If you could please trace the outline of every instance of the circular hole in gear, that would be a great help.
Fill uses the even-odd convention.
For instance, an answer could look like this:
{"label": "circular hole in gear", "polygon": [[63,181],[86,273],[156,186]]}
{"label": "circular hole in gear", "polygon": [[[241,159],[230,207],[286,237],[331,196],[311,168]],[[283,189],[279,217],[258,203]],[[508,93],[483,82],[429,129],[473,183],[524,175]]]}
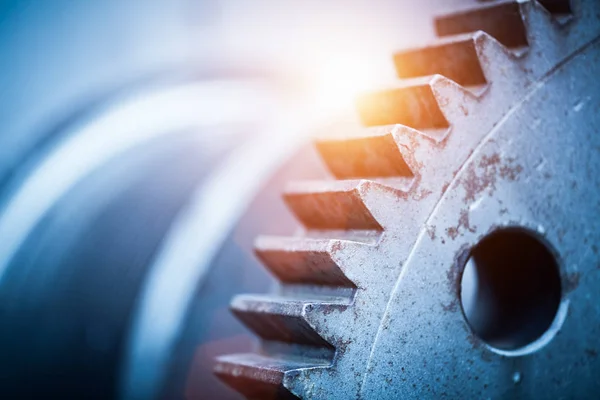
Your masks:
{"label": "circular hole in gear", "polygon": [[505,228],[489,234],[471,249],[461,280],[460,298],[464,314],[474,333],[492,347],[502,350],[515,350],[526,346],[542,336],[552,325],[561,302],[561,283],[559,267],[553,253],[537,236],[520,228]]}

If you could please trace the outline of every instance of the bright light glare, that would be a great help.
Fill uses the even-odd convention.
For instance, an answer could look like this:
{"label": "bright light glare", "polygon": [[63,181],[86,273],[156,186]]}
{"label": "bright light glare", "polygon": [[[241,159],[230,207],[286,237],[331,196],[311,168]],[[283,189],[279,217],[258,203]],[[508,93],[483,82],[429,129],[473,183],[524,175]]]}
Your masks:
{"label": "bright light glare", "polygon": [[341,53],[337,52],[325,59],[315,69],[312,81],[315,105],[320,112],[336,112],[350,110],[354,107],[355,101],[358,95],[364,92],[375,89],[384,83],[392,80],[394,75],[392,63],[389,57],[376,57],[366,55],[373,52],[365,52],[355,49],[354,51]]}

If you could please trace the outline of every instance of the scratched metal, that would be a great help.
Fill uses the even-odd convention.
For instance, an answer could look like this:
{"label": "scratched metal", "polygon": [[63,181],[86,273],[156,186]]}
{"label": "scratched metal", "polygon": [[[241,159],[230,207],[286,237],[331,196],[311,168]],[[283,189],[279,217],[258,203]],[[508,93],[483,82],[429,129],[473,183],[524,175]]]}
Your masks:
{"label": "scratched metal", "polygon": [[[351,135],[320,139],[317,148],[336,180],[292,186],[285,196],[291,209],[307,229],[296,237],[260,239],[257,251],[266,267],[283,281],[277,294],[237,298],[233,305],[235,313],[264,340],[258,353],[220,357],[216,375],[249,398],[363,399],[374,398],[583,398],[600,390],[598,351],[600,347],[600,310],[597,299],[600,232],[599,128],[600,86],[596,79],[600,69],[600,3],[581,0],[553,15],[535,1],[526,1],[500,13],[478,12],[450,17],[460,36],[441,39],[443,43],[401,53],[404,64],[396,67],[405,84],[359,98],[359,116],[366,127]],[[508,225],[529,229],[548,243],[558,256],[562,277],[562,301],[553,325],[537,342],[509,353],[493,349],[473,335],[460,309],[459,284],[467,250],[492,230]],[[504,17],[514,22],[514,10],[523,24],[525,38],[514,38],[511,32],[493,30]],[[460,30],[479,26],[490,27],[490,35],[480,32],[465,36]],[[485,6],[497,11],[504,6],[492,3]],[[456,56],[455,65],[439,58]],[[456,72],[462,64],[470,73]],[[499,42],[519,45],[508,49]],[[451,74],[458,82],[443,77]]]}

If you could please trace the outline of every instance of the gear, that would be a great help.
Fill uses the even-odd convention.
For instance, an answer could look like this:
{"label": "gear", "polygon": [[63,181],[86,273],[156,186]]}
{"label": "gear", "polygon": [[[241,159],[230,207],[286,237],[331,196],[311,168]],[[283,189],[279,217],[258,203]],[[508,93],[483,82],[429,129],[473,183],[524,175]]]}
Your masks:
{"label": "gear", "polygon": [[[366,128],[342,132],[340,137],[320,139],[316,146],[336,181],[293,183],[284,194],[287,204],[307,230],[293,238],[259,237],[255,253],[282,284],[277,295],[245,295],[234,298],[232,312],[262,339],[260,353],[222,356],[217,362],[216,375],[248,398],[409,398],[584,397],[600,389],[597,377],[600,367],[600,314],[597,298],[600,232],[598,217],[600,185],[599,127],[600,86],[596,78],[600,70],[600,4],[594,0],[582,0],[571,4],[567,1],[541,1],[497,2],[437,18],[435,24],[440,40],[432,45],[396,54],[394,59],[401,85],[361,96],[358,102],[359,117]],[[561,286],[559,305],[549,326],[528,345],[509,350],[481,338],[461,306],[461,280],[467,260],[477,243],[506,226],[532,233],[557,254]]]}

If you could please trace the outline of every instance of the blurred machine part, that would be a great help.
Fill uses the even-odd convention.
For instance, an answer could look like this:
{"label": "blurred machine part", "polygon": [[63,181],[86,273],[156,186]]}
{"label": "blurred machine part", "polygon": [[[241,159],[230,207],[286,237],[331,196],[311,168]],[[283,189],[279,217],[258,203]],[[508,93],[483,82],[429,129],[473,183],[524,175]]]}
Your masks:
{"label": "blurred machine part", "polygon": [[[196,286],[209,266],[201,261],[221,242],[215,229],[206,235],[205,247],[189,245],[202,237],[197,228],[207,225],[206,215],[197,215],[207,199],[202,195],[208,185],[213,196],[227,197],[231,190],[215,187],[218,160],[232,158],[231,150],[246,140],[246,129],[262,131],[265,127],[259,111],[265,108],[277,109],[260,85],[234,80],[215,80],[164,86],[129,94],[79,121],[75,121],[61,132],[61,139],[32,163],[31,168],[5,206],[0,221],[0,231],[5,239],[2,243],[0,267],[2,310],[3,387],[10,393],[29,393],[30,398],[42,393],[68,393],[77,397],[92,392],[100,398],[113,397],[123,361],[133,370],[124,374],[139,384],[124,383],[128,390],[146,390],[144,398],[149,398],[148,390],[157,390],[179,333]],[[234,209],[229,211],[226,224],[235,222]],[[138,381],[141,367],[144,383],[153,387],[148,389]],[[213,131],[218,127],[220,140],[214,140]],[[36,385],[28,384],[33,377]]]}
{"label": "blurred machine part", "polygon": [[[214,4],[183,1],[82,2],[62,1],[11,1],[1,3],[1,47],[4,55],[0,80],[4,96],[0,102],[3,128],[0,138],[1,227],[0,272],[0,398],[138,398],[183,397],[184,380],[194,352],[175,355],[194,296],[210,265],[206,261],[236,221],[236,207],[245,207],[243,192],[222,216],[212,212],[213,228],[203,246],[197,246],[198,228],[208,223],[201,214],[209,201],[230,197],[234,188],[227,168],[238,167],[233,149],[264,142],[276,126],[286,114],[284,100],[274,78],[256,68],[234,66],[215,60],[208,37],[217,29]],[[256,176],[247,177],[247,192],[263,182],[255,169]],[[260,157],[257,169],[278,159]],[[256,279],[253,284],[266,289],[267,280]],[[176,367],[183,371],[183,378],[174,376]],[[208,189],[213,195],[207,199],[201,194]],[[217,187],[219,178],[229,187]],[[199,53],[199,63],[190,56]]]}

